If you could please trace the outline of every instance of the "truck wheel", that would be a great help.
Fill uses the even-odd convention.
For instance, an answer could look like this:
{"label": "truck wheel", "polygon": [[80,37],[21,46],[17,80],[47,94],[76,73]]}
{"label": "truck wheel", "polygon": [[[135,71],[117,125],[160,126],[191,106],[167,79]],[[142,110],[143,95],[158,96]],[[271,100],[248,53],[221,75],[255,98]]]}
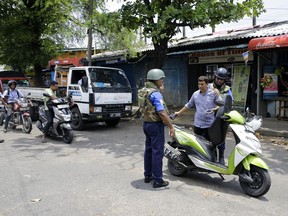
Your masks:
{"label": "truck wheel", "polygon": [[113,119],[105,120],[106,125],[112,127],[114,127],[120,122],[120,118],[116,118],[118,119]]}
{"label": "truck wheel", "polygon": [[73,130],[83,130],[84,124],[84,120],[82,119],[82,115],[77,107],[73,107],[75,108],[72,108],[71,113],[72,111],[71,118],[71,126]]}

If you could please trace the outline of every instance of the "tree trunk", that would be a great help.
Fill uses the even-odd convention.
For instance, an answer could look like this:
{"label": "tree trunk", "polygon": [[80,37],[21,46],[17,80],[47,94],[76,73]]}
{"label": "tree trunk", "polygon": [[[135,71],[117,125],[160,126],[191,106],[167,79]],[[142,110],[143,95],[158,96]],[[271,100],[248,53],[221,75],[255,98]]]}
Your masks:
{"label": "tree trunk", "polygon": [[45,85],[43,83],[42,72],[42,66],[39,64],[35,63],[34,65],[35,77],[35,86],[41,87]]}
{"label": "tree trunk", "polygon": [[154,43],[154,49],[155,59],[153,64],[154,68],[157,68],[162,69],[164,67],[167,51],[168,47],[168,43],[166,39],[163,39],[158,42],[159,43]]}

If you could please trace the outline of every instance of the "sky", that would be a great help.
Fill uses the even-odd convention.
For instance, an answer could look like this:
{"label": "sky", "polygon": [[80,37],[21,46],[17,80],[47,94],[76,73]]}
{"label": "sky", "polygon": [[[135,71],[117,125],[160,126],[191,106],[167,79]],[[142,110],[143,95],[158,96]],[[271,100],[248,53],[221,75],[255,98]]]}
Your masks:
{"label": "sky", "polygon": [[[277,22],[288,20],[288,0],[263,0],[265,9],[266,9],[266,13],[264,13],[257,18],[256,19],[256,25],[263,25],[268,23]],[[252,18],[247,17],[235,23],[227,23],[219,25],[217,25],[215,30],[216,32],[234,29],[237,28],[237,29],[241,28],[250,27],[252,26]],[[188,28],[186,28],[186,37],[200,35],[213,32],[212,31],[211,29],[212,28],[208,27],[204,29],[203,28],[191,30]],[[121,6],[121,0],[108,0],[107,4],[111,10],[115,10],[120,8]],[[175,37],[182,37],[182,34],[180,34]]]}

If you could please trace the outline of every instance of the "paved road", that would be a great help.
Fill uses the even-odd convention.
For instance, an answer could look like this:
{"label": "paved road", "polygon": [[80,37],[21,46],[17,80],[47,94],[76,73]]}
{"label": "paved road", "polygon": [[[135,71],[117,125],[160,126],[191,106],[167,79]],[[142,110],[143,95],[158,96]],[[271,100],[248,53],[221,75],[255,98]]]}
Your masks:
{"label": "paved road", "polygon": [[[245,195],[240,187],[237,176],[226,176],[223,182],[217,174],[191,173],[181,178],[171,176],[167,170],[166,159],[164,159],[164,178],[170,181],[169,188],[153,189],[151,184],[143,184],[143,160],[144,138],[140,124],[137,120],[121,122],[117,128],[109,128],[104,125],[91,125],[84,131],[75,133],[75,141],[70,145],[64,144],[60,139],[51,139],[45,144],[41,143],[40,133],[35,126],[31,134],[23,134],[20,130],[7,133],[0,132],[0,138],[4,137],[5,142],[0,144],[0,216],[24,216],[45,215],[58,216],[69,215],[73,216],[102,215],[144,216],[197,215],[263,215],[274,215],[281,216],[287,215],[288,185],[288,160],[287,147],[274,145],[269,142],[263,144],[264,159],[271,168],[272,185],[270,190],[265,196],[258,199]],[[232,145],[232,139],[229,135],[227,143]],[[227,149],[226,154],[231,150]]]}

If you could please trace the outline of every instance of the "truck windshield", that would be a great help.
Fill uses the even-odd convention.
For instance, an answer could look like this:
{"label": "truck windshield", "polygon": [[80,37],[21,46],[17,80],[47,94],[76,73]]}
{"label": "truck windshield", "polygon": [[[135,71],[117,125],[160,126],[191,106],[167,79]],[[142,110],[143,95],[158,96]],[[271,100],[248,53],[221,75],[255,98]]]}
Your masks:
{"label": "truck windshield", "polygon": [[89,70],[89,74],[93,88],[98,90],[101,89],[101,90],[116,91],[120,89],[130,91],[131,89],[129,82],[125,74],[122,70],[113,69],[109,68],[90,68]]}

